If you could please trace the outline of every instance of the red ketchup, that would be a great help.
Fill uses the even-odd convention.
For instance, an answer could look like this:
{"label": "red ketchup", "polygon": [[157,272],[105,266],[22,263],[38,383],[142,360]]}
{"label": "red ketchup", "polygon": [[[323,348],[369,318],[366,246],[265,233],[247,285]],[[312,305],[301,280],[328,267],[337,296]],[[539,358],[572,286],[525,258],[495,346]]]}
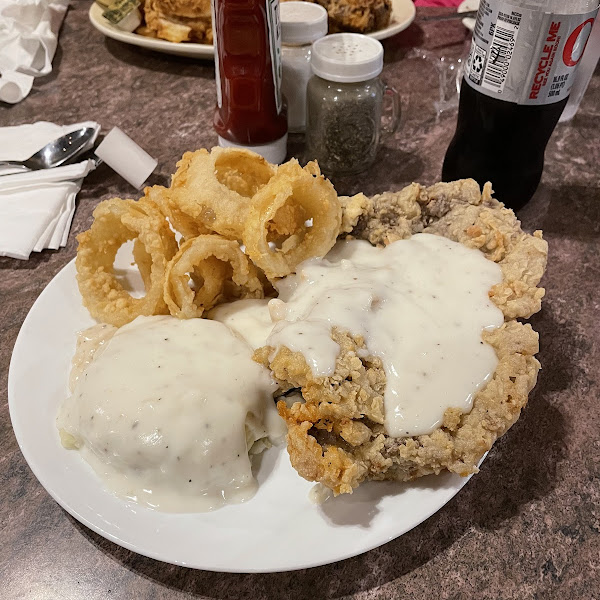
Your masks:
{"label": "red ketchup", "polygon": [[285,159],[287,139],[287,123],[281,95],[281,32],[279,16],[279,0],[212,0],[217,102],[213,125],[219,137],[219,145],[246,148],[260,154],[272,163],[280,163]]}

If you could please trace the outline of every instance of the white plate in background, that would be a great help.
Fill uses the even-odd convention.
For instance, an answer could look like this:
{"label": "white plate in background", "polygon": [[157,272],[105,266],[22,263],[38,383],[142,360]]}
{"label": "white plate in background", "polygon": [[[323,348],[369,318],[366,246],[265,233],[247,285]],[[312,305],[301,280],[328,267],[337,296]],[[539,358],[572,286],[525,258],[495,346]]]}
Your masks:
{"label": "white plate in background", "polygon": [[[93,26],[107,37],[132,45],[172,55],[212,59],[214,54],[213,46],[208,44],[190,43],[186,42],[176,43],[124,31],[114,26],[102,16],[104,8],[95,2],[91,6],[89,12],[89,19]],[[415,17],[415,8],[412,0],[392,0],[392,13],[390,23],[387,27],[368,35],[379,40],[388,38],[404,30],[411,24]]]}
{"label": "white plate in background", "polygon": [[392,6],[392,11],[390,23],[386,28],[371,33],[367,35],[376,39],[381,40],[389,38],[408,28],[415,18],[416,11],[413,0],[391,0]]}
{"label": "white plate in background", "polygon": [[[469,11],[478,10],[480,4],[480,0],[465,0],[458,6],[457,11],[460,13]],[[474,30],[476,19],[474,18],[466,18],[461,21],[465,27],[472,31]]]}

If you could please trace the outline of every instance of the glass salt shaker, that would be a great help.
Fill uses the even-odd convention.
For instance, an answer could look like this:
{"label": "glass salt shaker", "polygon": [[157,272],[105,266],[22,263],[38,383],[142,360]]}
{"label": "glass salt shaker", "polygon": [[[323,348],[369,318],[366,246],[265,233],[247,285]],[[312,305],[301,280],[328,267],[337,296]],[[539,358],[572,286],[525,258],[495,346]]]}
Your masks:
{"label": "glass salt shaker", "polygon": [[311,75],[310,61],[311,55],[311,43],[327,35],[328,21],[327,12],[322,6],[308,2],[294,1],[280,3],[280,13],[282,44],[282,92],[287,101],[288,115],[288,131],[293,132],[304,132],[306,124],[306,95],[307,85]]}
{"label": "glass salt shaker", "polygon": [[[312,76],[308,84],[307,97],[307,121],[306,142],[308,159],[316,159],[322,171],[329,176],[360,173],[372,165],[375,159],[382,131],[393,133],[397,128],[400,112],[399,94],[392,88],[386,86],[379,77],[383,67],[383,47],[379,41],[360,34],[342,33],[327,36],[313,43],[311,61]],[[382,123],[385,98],[391,99],[391,117],[385,127]]]}

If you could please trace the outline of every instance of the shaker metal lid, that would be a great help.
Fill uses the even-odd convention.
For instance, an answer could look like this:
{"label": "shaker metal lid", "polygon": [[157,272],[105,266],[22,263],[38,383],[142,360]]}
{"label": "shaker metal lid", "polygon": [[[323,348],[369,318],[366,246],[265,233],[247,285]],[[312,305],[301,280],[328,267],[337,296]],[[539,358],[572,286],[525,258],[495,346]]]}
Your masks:
{"label": "shaker metal lid", "polygon": [[383,56],[384,52],[382,44],[373,38],[361,34],[349,33],[340,33],[326,36],[314,42],[312,46],[311,67],[314,74],[326,80],[338,82],[356,82],[365,81],[375,77],[381,73],[383,66]]}
{"label": "shaker metal lid", "polygon": [[318,4],[308,2],[296,1],[290,1],[280,3],[280,15],[282,43],[287,44],[308,44],[313,42],[326,35],[328,30],[328,15],[326,10]]}

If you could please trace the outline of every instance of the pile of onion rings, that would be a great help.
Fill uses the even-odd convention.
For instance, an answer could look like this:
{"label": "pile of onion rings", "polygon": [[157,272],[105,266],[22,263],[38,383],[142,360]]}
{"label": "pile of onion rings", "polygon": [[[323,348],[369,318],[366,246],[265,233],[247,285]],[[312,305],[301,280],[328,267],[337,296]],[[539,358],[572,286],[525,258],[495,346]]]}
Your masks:
{"label": "pile of onion rings", "polygon": [[[213,148],[184,154],[169,187],[156,186],[145,188],[143,197],[137,201],[115,198],[101,202],[95,209],[91,228],[78,236],[79,245],[76,258],[77,280],[84,304],[96,320],[119,327],[142,315],[170,314],[182,319],[200,317],[217,304],[240,298],[262,298],[273,293],[272,281],[293,273],[299,263],[311,257],[323,257],[333,246],[342,226],[342,206],[333,186],[321,174],[315,162],[302,168],[295,159],[280,166],[273,165],[257,154],[241,149]],[[113,266],[118,249],[128,240],[134,240],[133,255],[146,291],[142,298],[134,298],[118,281]]]}

